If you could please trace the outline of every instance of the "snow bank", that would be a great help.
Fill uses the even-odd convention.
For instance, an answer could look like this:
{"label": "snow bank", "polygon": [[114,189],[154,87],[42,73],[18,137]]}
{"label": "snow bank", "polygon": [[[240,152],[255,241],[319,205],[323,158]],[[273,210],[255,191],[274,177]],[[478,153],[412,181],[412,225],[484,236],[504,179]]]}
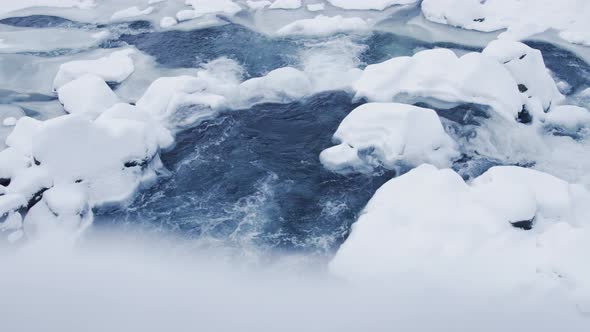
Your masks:
{"label": "snow bank", "polygon": [[584,263],[586,250],[590,248],[587,241],[590,210],[586,202],[590,197],[590,193],[582,187],[569,184],[552,176],[535,171],[516,167],[494,167],[470,184],[465,183],[459,175],[448,169],[439,170],[429,165],[423,165],[398,178],[389,181],[378,190],[354,225],[351,233],[330,264],[330,270],[338,276],[358,282],[387,280],[393,284],[400,280],[407,280],[413,276],[424,276],[427,281],[442,285],[471,285],[511,293],[523,287],[547,291],[556,290],[582,296],[585,303],[590,299],[590,270]]}
{"label": "snow bank", "polygon": [[342,122],[334,135],[334,140],[340,144],[325,150],[320,154],[320,160],[325,167],[335,172],[364,171],[370,171],[377,166],[383,166],[392,169],[400,163],[409,166],[415,166],[425,163],[431,163],[441,167],[449,167],[452,159],[458,157],[454,141],[445,133],[437,114],[433,110],[409,105],[392,103],[369,103],[358,107],[349,114]]}
{"label": "snow bank", "polygon": [[296,9],[301,8],[302,4],[301,0],[275,0],[269,8],[272,9]]}
{"label": "snow bank", "polygon": [[510,72],[502,65],[493,59],[478,53],[469,53],[460,57],[448,49],[433,49],[419,52],[412,57],[399,57],[377,64],[367,66],[359,80],[353,85],[357,97],[366,97],[369,101],[382,102],[398,101],[405,102],[426,101],[430,103],[440,102],[453,104],[470,103],[485,105],[502,116],[509,119],[515,119],[522,108],[523,102],[516,83]]}
{"label": "snow bank", "polygon": [[64,106],[65,111],[69,113],[76,114],[86,113],[92,116],[96,116],[105,110],[118,102],[118,98],[103,79],[93,74],[86,74],[60,87],[57,91],[59,100]]}
{"label": "snow bank", "polygon": [[434,22],[451,25],[468,29],[488,32],[506,29],[499,37],[515,40],[521,40],[536,34],[551,29],[559,31],[562,38],[570,42],[590,45],[589,23],[587,19],[590,15],[590,3],[584,0],[566,0],[562,1],[546,0],[524,0],[520,1],[506,0],[489,0],[485,1],[473,0],[423,0],[422,5],[422,12],[427,19]]}
{"label": "snow bank", "polygon": [[149,6],[142,10],[137,7],[138,6],[135,6],[115,12],[111,17],[111,20],[116,21],[122,20],[130,18],[134,18],[139,16],[143,16],[151,14],[154,10],[154,7]]}
{"label": "snow bank", "polygon": [[305,36],[325,36],[341,32],[365,31],[369,29],[369,24],[362,19],[357,17],[346,18],[339,15],[331,17],[322,15],[319,15],[312,19],[303,19],[295,21],[283,27],[277,31],[277,35],[282,36],[292,35]]}
{"label": "snow bank", "polygon": [[86,74],[92,74],[98,76],[107,82],[120,83],[130,76],[135,71],[134,63],[131,55],[136,52],[132,49],[123,49],[125,50],[116,51],[107,56],[92,60],[79,60],[67,62],[61,65],[55,78],[52,86],[56,90],[65,84]]}
{"label": "snow bank", "polygon": [[365,0],[361,1],[355,0],[327,0],[331,5],[345,9],[360,10],[383,10],[391,6],[396,5],[403,5],[414,4],[418,2],[418,0]]}

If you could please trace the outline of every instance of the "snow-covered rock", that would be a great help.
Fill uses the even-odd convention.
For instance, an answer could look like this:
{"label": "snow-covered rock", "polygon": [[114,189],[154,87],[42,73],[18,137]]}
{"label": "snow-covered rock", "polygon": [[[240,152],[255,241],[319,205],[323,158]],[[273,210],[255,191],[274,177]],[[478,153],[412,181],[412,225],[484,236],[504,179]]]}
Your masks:
{"label": "snow-covered rock", "polygon": [[143,16],[151,14],[154,10],[154,7],[149,6],[142,10],[138,7],[137,6],[133,6],[116,12],[111,16],[111,20],[116,21],[122,20],[130,18],[134,18],[139,16]]}
{"label": "snow-covered rock", "polygon": [[356,0],[327,0],[331,5],[345,9],[360,10],[383,10],[391,6],[396,5],[403,5],[414,4],[418,2],[418,0],[364,0],[360,1]]}
{"label": "snow-covered rock", "polygon": [[132,49],[127,49],[116,51],[105,57],[93,60],[80,60],[67,62],[61,65],[55,78],[52,86],[56,90],[68,83],[86,74],[92,74],[98,76],[107,82],[120,83],[130,76],[135,71],[134,63],[131,55],[136,52]]}
{"label": "snow-covered rock", "polygon": [[[355,282],[384,281],[394,283],[411,280],[436,285],[462,285],[466,283],[477,287],[489,287],[509,292],[526,287],[549,287],[576,294],[588,294],[590,270],[583,264],[585,252],[590,247],[587,242],[590,208],[587,203],[590,193],[583,187],[569,184],[552,176],[537,171],[515,167],[494,167],[469,185],[451,169],[439,170],[429,165],[423,165],[397,178],[390,180],[377,191],[353,226],[351,233],[330,264],[330,270],[338,276]],[[532,231],[523,231],[527,226],[533,227]]]}
{"label": "snow-covered rock", "polygon": [[542,54],[539,50],[533,49],[523,43],[504,40],[494,40],[483,50],[482,54],[495,59],[509,70],[518,85],[519,91],[524,94],[527,98],[536,98],[541,104],[544,111],[562,101],[563,97],[545,65]]}
{"label": "snow-covered rock", "polygon": [[93,74],[86,74],[81,77],[67,83],[60,87],[57,91],[59,100],[64,106],[65,111],[72,114],[87,114],[91,116],[96,116],[102,112],[115,104],[119,101],[117,96],[106,83],[102,78]]}
{"label": "snow-covered rock", "polygon": [[367,66],[359,80],[353,84],[357,97],[366,97],[369,101],[382,102],[412,102],[422,101],[441,108],[463,103],[471,103],[489,106],[495,112],[508,119],[515,119],[522,108],[523,102],[516,82],[509,71],[501,64],[491,58],[478,53],[469,53],[459,57],[449,49],[434,49],[419,52],[412,57],[397,57],[382,63]]}
{"label": "snow-covered rock", "polygon": [[571,43],[590,44],[590,38],[589,27],[587,18],[590,14],[590,3],[584,0],[565,0],[561,1],[547,0],[489,0],[485,1],[475,0],[423,0],[422,5],[422,12],[427,19],[434,22],[451,25],[468,29],[488,32],[506,29],[499,37],[514,40],[521,40],[549,29],[554,29],[560,32],[560,36]]}
{"label": "snow-covered rock", "polygon": [[391,169],[402,163],[406,166],[415,166],[425,163],[431,163],[441,167],[450,167],[451,160],[459,155],[454,142],[445,132],[437,114],[433,110],[409,105],[393,103],[369,103],[360,106],[351,112],[342,122],[334,135],[334,140],[340,144],[325,150],[320,154],[320,160],[325,167],[335,172],[368,171],[379,165]]}
{"label": "snow-covered rock", "polygon": [[274,2],[270,5],[269,9],[296,9],[301,8],[302,4],[301,0],[274,0]]}
{"label": "snow-covered rock", "polygon": [[342,32],[346,32],[365,31],[369,29],[369,24],[361,18],[355,17],[346,18],[339,15],[331,17],[322,15],[319,15],[312,19],[303,19],[295,21],[283,27],[277,31],[277,35],[282,36],[292,35],[307,36],[324,36]]}

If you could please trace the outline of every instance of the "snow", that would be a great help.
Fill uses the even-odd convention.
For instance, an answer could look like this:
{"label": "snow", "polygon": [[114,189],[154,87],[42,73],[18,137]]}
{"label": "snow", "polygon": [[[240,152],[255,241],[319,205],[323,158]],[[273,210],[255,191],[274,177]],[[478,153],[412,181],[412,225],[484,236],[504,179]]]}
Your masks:
{"label": "snow", "polygon": [[275,0],[269,8],[272,9],[296,9],[301,8],[302,4],[301,0]]}
{"label": "snow", "polygon": [[83,9],[91,8],[95,6],[94,0],[20,0],[16,1],[3,1],[2,6],[0,6],[0,15],[2,15],[19,10],[28,8],[33,7],[55,7],[66,8],[75,7]]}
{"label": "snow", "polygon": [[514,119],[521,110],[523,103],[515,81],[511,74],[505,67],[494,60],[479,53],[469,53],[459,57],[449,49],[434,49],[419,52],[412,57],[397,57],[382,63],[367,66],[359,80],[353,84],[357,97],[366,97],[369,101],[382,102],[395,101],[399,102],[418,101],[425,101],[429,103],[471,103],[489,106],[495,112],[508,119]]}
{"label": "snow", "polygon": [[418,2],[418,0],[364,0],[360,1],[356,0],[327,0],[331,5],[345,9],[354,10],[383,10],[391,6],[396,5],[405,5],[414,4]]}
{"label": "snow", "polygon": [[263,77],[253,78],[241,83],[239,87],[240,99],[247,104],[255,104],[261,102],[272,102],[283,103],[296,100],[311,93],[312,89],[312,84],[308,76],[303,72],[297,69],[290,67],[284,67],[272,71]]}
{"label": "snow", "polygon": [[4,118],[4,120],[2,122],[3,125],[8,127],[12,127],[12,126],[16,125],[17,119],[14,117],[6,117],[8,118]]}
{"label": "snow", "polygon": [[254,1],[249,0],[245,2],[251,10],[259,10],[269,6],[273,3],[271,2],[266,0],[262,0]]}
{"label": "snow", "polygon": [[102,78],[93,74],[86,74],[60,87],[57,91],[60,102],[64,105],[64,109],[69,113],[76,114],[86,113],[92,116],[96,116],[118,102],[118,98],[115,94]]}
{"label": "snow", "polygon": [[73,80],[77,79],[86,74],[92,74],[102,78],[105,82],[121,83],[131,75],[135,69],[133,60],[131,57],[136,51],[132,49],[125,49],[113,52],[109,55],[98,59],[86,60],[78,60],[67,62],[61,65],[55,78],[52,86],[56,90]]}
{"label": "snow", "polygon": [[506,67],[524,92],[521,92],[528,98],[535,98],[542,104],[543,108],[542,112],[549,109],[552,105],[556,105],[564,99],[557,86],[546,67],[541,52],[522,43],[518,42],[502,40],[492,41],[483,51],[482,54],[495,59]]}
{"label": "snow", "polygon": [[138,6],[135,6],[115,12],[111,17],[111,20],[116,21],[122,20],[130,18],[134,18],[139,16],[143,16],[151,14],[154,10],[154,9],[155,8],[150,6],[142,10],[137,7]]}
{"label": "snow", "polygon": [[168,28],[178,24],[178,22],[174,17],[166,16],[167,17],[163,17],[160,21],[160,27],[164,28]]}
{"label": "snow", "polygon": [[325,167],[335,172],[370,171],[375,167],[382,166],[392,170],[402,162],[405,166],[415,166],[425,163],[431,163],[441,167],[447,167],[451,165],[451,160],[459,156],[454,142],[445,132],[436,112],[430,109],[395,103],[369,103],[360,106],[351,112],[342,122],[334,135],[334,140],[340,144],[323,151],[320,155],[320,160]]}
{"label": "snow", "polygon": [[[510,294],[525,287],[546,292],[557,291],[568,294],[581,306],[588,302],[590,270],[582,263],[587,249],[588,224],[590,209],[586,203],[590,196],[588,190],[534,170],[515,167],[495,167],[468,185],[453,171],[448,169],[440,170],[430,165],[423,165],[397,178],[390,180],[377,191],[353,226],[351,233],[330,264],[330,269],[334,274],[351,281],[361,283],[386,280],[392,284],[418,277],[421,283],[446,287],[450,285],[471,285],[477,289],[492,289]],[[531,231],[515,228],[510,223],[520,219],[535,217]]]}
{"label": "snow", "polygon": [[519,1],[507,0],[489,0],[485,1],[473,0],[423,0],[422,5],[422,12],[427,19],[436,23],[447,24],[467,29],[488,32],[508,29],[498,37],[513,40],[521,40],[536,34],[551,29],[557,30],[562,38],[570,42],[575,43],[590,45],[590,36],[587,18],[590,14],[590,3],[584,0],[565,0],[561,1],[545,0],[523,0]]}
{"label": "snow", "polygon": [[346,18],[339,15],[331,17],[322,15],[319,15],[312,19],[305,19],[297,20],[283,27],[277,31],[277,35],[282,36],[294,35],[305,36],[326,36],[341,32],[365,31],[369,29],[369,24],[362,19],[357,17]]}
{"label": "snow", "polygon": [[554,108],[548,113],[545,119],[545,124],[554,127],[562,128],[570,132],[574,133],[578,131],[582,128],[590,128],[590,110],[578,106],[568,105],[562,105]]}
{"label": "snow", "polygon": [[183,10],[177,13],[177,17],[178,21],[183,21],[196,18],[207,15],[216,14],[221,14],[225,15],[232,16],[242,10],[240,6],[230,0],[218,0],[214,1],[204,0],[186,0],[186,4],[191,6],[194,9],[190,10]]}
{"label": "snow", "polygon": [[306,7],[308,11],[312,12],[321,11],[325,9],[325,4],[323,3],[317,3],[315,4],[308,4]]}

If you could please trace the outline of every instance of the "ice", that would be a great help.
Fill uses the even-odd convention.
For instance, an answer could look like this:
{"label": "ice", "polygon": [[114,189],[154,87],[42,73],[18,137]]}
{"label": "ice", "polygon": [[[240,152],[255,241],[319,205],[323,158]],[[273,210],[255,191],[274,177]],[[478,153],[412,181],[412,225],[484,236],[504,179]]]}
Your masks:
{"label": "ice", "polygon": [[272,102],[283,103],[299,99],[311,93],[312,91],[312,84],[308,76],[303,72],[297,69],[289,67],[284,67],[272,71],[263,77],[253,78],[240,84],[239,91],[241,100],[249,104],[254,104],[262,102]]}
{"label": "ice", "polygon": [[306,7],[308,11],[313,12],[321,11],[325,9],[325,4],[323,3],[316,3],[314,4],[308,4]]}
{"label": "ice", "polygon": [[17,1],[4,1],[0,9],[0,15],[16,11],[27,8],[34,7],[60,7],[64,8],[71,7],[75,7],[83,9],[87,9],[92,8],[95,4],[94,0],[21,0]]}
{"label": "ice", "polygon": [[110,20],[117,21],[123,20],[131,18],[135,18],[139,16],[143,16],[151,14],[154,10],[154,7],[149,6],[142,10],[137,7],[138,6],[134,6],[126,9],[115,12],[112,16]]}
{"label": "ice", "polygon": [[135,69],[133,60],[131,57],[135,51],[132,49],[123,49],[112,53],[107,56],[92,60],[80,60],[67,62],[61,65],[55,78],[52,86],[56,90],[73,80],[77,79],[86,74],[93,74],[103,79],[104,81],[114,83],[120,83],[132,74]]}
{"label": "ice", "polygon": [[590,13],[590,3],[584,0],[566,0],[562,1],[544,0],[525,0],[521,1],[503,0],[490,0],[486,1],[472,0],[424,0],[422,4],[422,11],[426,18],[434,22],[456,26],[468,29],[488,32],[506,29],[499,37],[514,40],[521,40],[550,29],[557,30],[562,38],[570,42],[582,44],[590,44],[590,34],[588,34],[588,27],[587,18]]}
{"label": "ice", "polygon": [[369,24],[362,19],[356,17],[346,18],[339,15],[331,17],[322,15],[319,15],[312,19],[304,19],[293,22],[283,27],[277,31],[277,35],[282,36],[294,35],[303,36],[325,36],[341,32],[348,32],[365,31],[369,29]]}
{"label": "ice", "polygon": [[523,102],[515,81],[511,74],[504,66],[493,59],[478,53],[469,53],[459,57],[449,49],[433,49],[419,52],[412,57],[399,57],[377,64],[367,66],[361,77],[353,86],[356,91],[357,97],[366,97],[369,101],[384,102],[396,101],[400,102],[415,101],[425,101],[429,103],[443,102],[452,104],[471,103],[489,106],[494,111],[507,119],[515,119],[522,108]]}
{"label": "ice", "polygon": [[242,8],[231,0],[218,0],[214,1],[202,0],[186,0],[186,3],[191,6],[192,6],[193,10],[184,10],[177,13],[177,18],[179,21],[183,21],[201,17],[206,15],[217,14],[222,14],[230,16],[234,15],[242,10]]}
{"label": "ice", "polygon": [[355,0],[327,0],[331,5],[345,9],[360,10],[383,10],[391,6],[396,5],[403,5],[414,4],[418,2],[417,0],[365,0],[361,1]]}
{"label": "ice", "polygon": [[253,1],[250,0],[246,1],[246,3],[251,10],[259,10],[267,7],[273,4],[272,3],[271,1],[263,0]]}
{"label": "ice", "polygon": [[160,21],[160,27],[164,28],[168,28],[178,24],[178,22],[174,17],[166,16],[167,17],[163,17]]}
{"label": "ice", "polygon": [[429,165],[423,165],[398,178],[391,180],[378,190],[352,228],[352,232],[330,264],[330,271],[346,279],[360,283],[375,281],[395,284],[409,278],[420,276],[428,284],[468,284],[511,294],[524,286],[544,292],[557,291],[572,295],[576,303],[583,304],[587,302],[590,270],[578,262],[583,260],[585,244],[582,239],[588,235],[588,218],[590,210],[585,202],[590,196],[588,190],[536,171],[515,167],[495,167],[469,184],[451,170],[439,170]]}
{"label": "ice", "polygon": [[100,76],[92,74],[85,74],[80,77],[65,84],[57,90],[60,102],[64,105],[64,109],[69,113],[74,114],[79,114],[86,113],[92,116],[96,116],[118,102],[118,98],[116,95]]}
{"label": "ice", "polygon": [[335,172],[370,171],[375,167],[382,166],[393,170],[401,163],[405,166],[415,166],[425,163],[431,163],[441,167],[447,167],[451,165],[451,160],[459,156],[455,142],[446,134],[437,114],[433,110],[409,105],[392,103],[369,103],[361,106],[352,111],[342,122],[334,135],[334,140],[339,144],[323,151],[320,155],[320,160],[325,167]]}
{"label": "ice", "polygon": [[274,0],[274,2],[270,5],[269,9],[296,9],[301,8],[302,4],[301,0]]}
{"label": "ice", "polygon": [[14,117],[5,117],[2,122],[3,126],[12,127],[12,126],[16,125],[17,119]]}

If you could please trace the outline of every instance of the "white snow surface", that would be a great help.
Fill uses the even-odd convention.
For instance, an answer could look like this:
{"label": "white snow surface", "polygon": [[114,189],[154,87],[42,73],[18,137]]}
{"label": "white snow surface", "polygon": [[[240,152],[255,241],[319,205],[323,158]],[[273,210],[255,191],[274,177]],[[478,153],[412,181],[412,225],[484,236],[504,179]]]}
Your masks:
{"label": "white snow surface", "polygon": [[150,14],[154,11],[154,7],[149,6],[144,9],[143,10],[136,6],[135,6],[115,12],[110,19],[114,21],[124,20],[129,18],[133,18],[141,16],[149,15]]}
{"label": "white snow surface", "polygon": [[272,4],[271,4],[269,8],[272,9],[296,9],[301,8],[302,4],[301,0],[274,0]]}
{"label": "white snow surface", "polygon": [[102,78],[93,74],[86,74],[61,86],[57,91],[60,102],[63,104],[66,112],[74,114],[79,114],[86,113],[92,116],[97,116],[103,111],[112,106],[118,102],[118,98],[115,94]]}
{"label": "white snow surface", "polygon": [[53,83],[53,87],[56,91],[65,84],[86,74],[93,74],[101,78],[107,82],[120,83],[130,76],[135,70],[133,59],[131,57],[136,51],[132,49],[126,49],[113,52],[107,56],[92,60],[78,60],[67,62],[61,65],[55,78]]}
{"label": "white snow surface", "polygon": [[340,144],[323,151],[320,155],[320,160],[325,167],[335,172],[370,171],[377,166],[383,166],[392,170],[401,162],[406,166],[417,166],[423,163],[431,163],[441,167],[449,167],[452,159],[459,156],[455,142],[446,134],[437,114],[433,110],[409,105],[393,103],[369,103],[360,106],[351,112],[342,122],[334,135],[334,140]]}
{"label": "white snow surface", "polygon": [[523,100],[518,90],[516,81],[507,69],[493,59],[479,53],[469,53],[459,57],[452,51],[448,49],[434,49],[419,52],[412,57],[397,57],[381,63],[367,66],[361,77],[353,86],[356,91],[357,97],[366,97],[371,101],[382,102],[399,101],[397,102],[418,101],[439,102],[455,104],[460,103],[471,103],[489,106],[496,112],[502,116],[513,120],[522,108]]}
{"label": "white snow surface", "polygon": [[10,0],[3,0],[0,9],[0,16],[5,14],[23,9],[34,7],[53,7],[68,8],[75,7],[83,9],[87,9],[91,8],[95,6],[95,0],[20,0],[16,1]]}
{"label": "white snow surface", "polygon": [[[465,183],[461,177],[449,169],[440,170],[430,165],[423,165],[400,177],[390,180],[377,191],[353,227],[352,232],[330,264],[330,271],[353,282],[384,281],[395,283],[411,275],[422,276],[430,283],[444,285],[450,282],[457,284],[469,283],[475,287],[493,288],[501,292],[512,293],[524,286],[549,292],[555,289],[570,294],[581,310],[588,310],[587,304],[590,299],[590,269],[583,262],[588,245],[590,209],[587,203],[590,193],[584,188],[537,171],[516,167],[494,167],[471,183]],[[509,223],[530,219],[534,217],[533,230],[525,231],[514,227]]]}
{"label": "white snow surface", "polygon": [[345,9],[356,10],[383,10],[391,6],[396,5],[403,5],[414,4],[418,2],[418,0],[360,0],[327,0],[331,5]]}
{"label": "white snow surface", "polygon": [[319,15],[311,19],[301,19],[288,24],[277,31],[277,35],[282,36],[294,35],[303,36],[326,36],[341,32],[348,32],[365,31],[369,29],[370,25],[364,20],[362,18],[354,17],[347,18],[339,15],[331,17],[322,15]]}
{"label": "white snow surface", "polygon": [[179,21],[183,21],[207,15],[216,14],[222,14],[232,16],[241,11],[242,9],[239,5],[235,3],[231,0],[217,0],[213,1],[205,0],[186,0],[186,4],[191,6],[194,9],[190,10],[183,10],[177,13],[177,18]]}
{"label": "white snow surface", "polygon": [[557,30],[562,38],[569,42],[590,45],[590,26],[587,19],[590,15],[590,2],[583,0],[522,0],[518,1],[510,0],[423,0],[422,5],[422,11],[427,20],[473,30],[488,32],[506,29],[499,37],[514,40],[521,40],[536,34],[551,29]]}

